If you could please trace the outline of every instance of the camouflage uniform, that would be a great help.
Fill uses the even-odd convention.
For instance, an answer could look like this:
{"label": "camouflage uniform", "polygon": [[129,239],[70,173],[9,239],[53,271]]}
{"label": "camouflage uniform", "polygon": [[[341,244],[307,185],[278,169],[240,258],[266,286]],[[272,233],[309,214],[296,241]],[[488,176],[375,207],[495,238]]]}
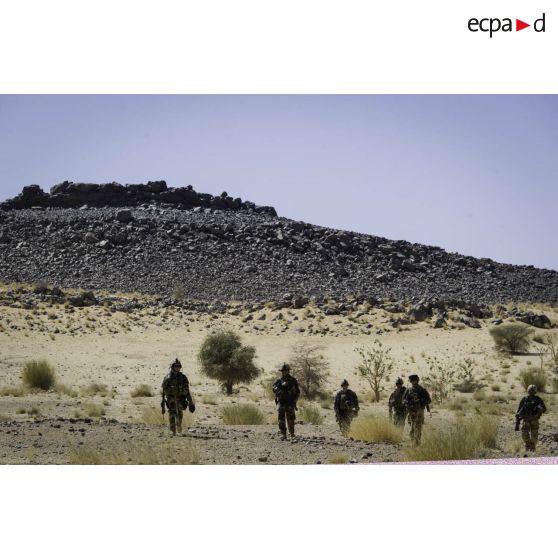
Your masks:
{"label": "camouflage uniform", "polygon": [[426,407],[428,410],[431,400],[428,390],[417,384],[406,389],[402,400],[406,410],[410,427],[410,435],[411,439],[416,445],[420,444],[422,432],[422,427],[424,423],[424,411]]}
{"label": "camouflage uniform", "polygon": [[348,435],[353,418],[357,416],[359,411],[359,405],[358,398],[355,392],[349,389],[345,390],[342,389],[336,394],[334,402],[334,408],[337,422],[343,435]]}
{"label": "camouflage uniform", "polygon": [[281,434],[285,439],[288,426],[290,436],[294,438],[295,422],[296,416],[295,414],[296,406],[300,393],[298,382],[292,375],[288,374],[273,382],[273,391],[275,395],[275,401],[278,406],[278,423]]}
{"label": "camouflage uniform", "polygon": [[169,428],[173,434],[182,433],[182,422],[184,409],[189,408],[192,413],[195,408],[189,389],[189,383],[187,378],[182,372],[171,370],[164,379],[162,385],[162,390],[164,398],[169,415]]}
{"label": "camouflage uniform", "polygon": [[521,399],[516,416],[516,418],[522,421],[521,430],[522,438],[524,442],[526,450],[535,451],[538,439],[539,425],[539,420],[542,414],[547,410],[544,402],[538,395],[530,394]]}
{"label": "camouflage uniform", "polygon": [[388,404],[389,414],[394,424],[400,428],[404,428],[404,425],[407,414],[407,410],[403,402],[404,395],[407,389],[403,386],[398,386],[392,393],[389,398]]}

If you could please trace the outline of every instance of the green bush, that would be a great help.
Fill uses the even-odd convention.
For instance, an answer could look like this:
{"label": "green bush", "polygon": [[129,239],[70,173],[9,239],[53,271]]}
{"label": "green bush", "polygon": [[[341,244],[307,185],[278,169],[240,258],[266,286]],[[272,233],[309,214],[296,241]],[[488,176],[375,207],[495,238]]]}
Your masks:
{"label": "green bush", "polygon": [[403,437],[402,430],[394,425],[387,417],[362,416],[364,417],[358,417],[352,422],[350,432],[350,437],[356,440],[371,442],[400,443]]}
{"label": "green bush", "polygon": [[521,323],[509,323],[497,326],[490,329],[490,333],[498,350],[509,352],[513,354],[519,353],[527,351],[530,345],[531,341],[530,337],[531,333],[531,329],[528,325]]}
{"label": "green bush", "polygon": [[260,369],[254,364],[255,352],[254,347],[242,345],[239,335],[231,330],[226,331],[219,331],[208,335],[203,342],[198,354],[198,359],[200,363],[202,373],[211,378],[221,382],[228,396],[232,394],[234,384],[245,383],[250,383],[261,373]]}
{"label": "green bush", "polygon": [[45,391],[53,387],[55,383],[55,374],[54,367],[45,360],[38,360],[26,362],[23,371],[23,381],[25,385],[31,388],[37,388]]}
{"label": "green bush", "polygon": [[255,405],[249,404],[234,404],[225,406],[222,410],[222,420],[225,425],[260,425],[265,423],[265,416]]}
{"label": "green bush", "polygon": [[300,413],[300,418],[305,422],[309,423],[313,425],[321,425],[323,422],[323,418],[318,407],[315,405],[304,405]]}
{"label": "green bush", "polygon": [[525,390],[531,385],[535,385],[540,392],[544,392],[546,387],[547,381],[547,377],[545,372],[535,367],[530,367],[525,370],[522,370],[519,375],[520,381]]}

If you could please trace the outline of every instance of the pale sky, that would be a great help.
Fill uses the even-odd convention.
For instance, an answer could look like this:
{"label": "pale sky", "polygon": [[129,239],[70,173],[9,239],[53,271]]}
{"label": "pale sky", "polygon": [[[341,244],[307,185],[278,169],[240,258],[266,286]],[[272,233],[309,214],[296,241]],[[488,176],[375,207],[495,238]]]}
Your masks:
{"label": "pale sky", "polygon": [[132,183],[163,179],[171,186],[193,185],[197,191],[219,194],[223,191],[261,205],[274,205],[279,215],[316,224],[444,247],[448,250],[504,262],[558,269],[556,218],[558,207],[558,96],[482,95],[239,96],[128,96],[4,96],[0,96],[0,199],[12,197],[28,184],[39,184],[46,190],[62,180]]}

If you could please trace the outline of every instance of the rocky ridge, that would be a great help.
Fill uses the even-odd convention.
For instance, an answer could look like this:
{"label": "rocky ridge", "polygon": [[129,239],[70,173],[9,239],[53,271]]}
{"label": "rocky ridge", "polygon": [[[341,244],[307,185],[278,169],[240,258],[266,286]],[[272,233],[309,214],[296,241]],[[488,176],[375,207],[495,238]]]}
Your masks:
{"label": "rocky ridge", "polygon": [[139,185],[92,185],[67,182],[54,186],[48,195],[37,186],[26,187],[19,196],[0,204],[0,281],[45,282],[64,288],[148,293],[167,296],[178,290],[185,299],[211,301],[286,301],[295,307],[304,305],[311,299],[319,303],[332,299],[346,305],[348,301],[375,304],[386,298],[414,305],[413,318],[418,320],[445,303],[476,305],[515,302],[558,303],[558,272],[526,266],[517,266],[447,252],[441,248],[318,226],[277,216],[274,208],[258,206],[224,194],[219,197],[197,193],[191,188],[168,188],[163,181]]}

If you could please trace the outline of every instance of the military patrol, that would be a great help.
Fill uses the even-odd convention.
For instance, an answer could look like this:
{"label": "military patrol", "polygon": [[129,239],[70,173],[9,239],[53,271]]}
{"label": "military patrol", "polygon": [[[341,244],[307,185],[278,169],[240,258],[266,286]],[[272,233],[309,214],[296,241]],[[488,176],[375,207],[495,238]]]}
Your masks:
{"label": "military patrol", "polygon": [[169,427],[173,435],[182,432],[182,426],[183,412],[187,407],[192,414],[195,410],[195,406],[189,388],[189,383],[187,377],[181,372],[182,366],[179,360],[177,358],[171,365],[170,371],[165,377],[162,384],[162,395],[161,408],[163,416],[167,408],[169,415]]}
{"label": "military patrol", "polygon": [[280,369],[281,377],[275,381],[272,388],[275,395],[275,402],[278,407],[278,423],[282,441],[287,439],[287,425],[291,437],[295,437],[295,421],[296,417],[297,403],[300,393],[298,382],[290,373],[290,366],[284,363]]}
{"label": "military patrol", "polygon": [[336,394],[334,402],[334,409],[336,417],[336,421],[338,422],[342,434],[346,436],[348,434],[352,420],[358,415],[359,409],[359,405],[358,398],[355,392],[349,389],[349,382],[345,379],[341,384],[341,390]]}
{"label": "military patrol", "polygon": [[547,410],[544,402],[540,397],[536,395],[538,388],[534,385],[530,385],[527,390],[528,395],[521,399],[516,415],[516,425],[515,430],[519,431],[521,421],[521,433],[525,446],[526,451],[535,451],[538,439],[539,425],[539,421],[542,414]]}
{"label": "military patrol", "polygon": [[388,407],[390,420],[397,426],[404,429],[405,420],[407,415],[407,410],[403,400],[406,391],[403,380],[401,378],[397,378],[395,385],[395,389],[390,396],[388,402]]}
{"label": "military patrol", "polygon": [[410,427],[410,436],[412,441],[417,445],[421,443],[422,428],[424,421],[424,409],[430,411],[431,398],[427,390],[419,385],[420,376],[412,374],[408,377],[412,387],[406,389],[402,399],[407,413],[408,420]]}

